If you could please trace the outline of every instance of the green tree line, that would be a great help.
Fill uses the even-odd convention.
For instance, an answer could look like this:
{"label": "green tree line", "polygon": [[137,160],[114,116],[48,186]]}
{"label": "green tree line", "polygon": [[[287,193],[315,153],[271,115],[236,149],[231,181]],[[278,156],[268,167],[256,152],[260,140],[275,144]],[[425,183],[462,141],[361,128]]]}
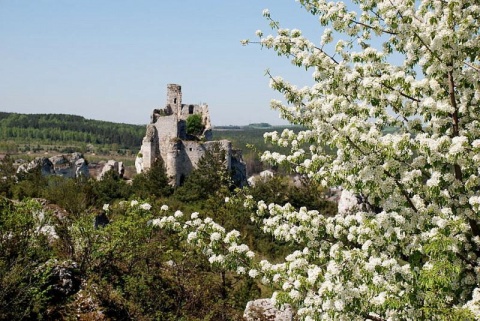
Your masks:
{"label": "green tree line", "polygon": [[145,133],[145,126],[110,122],[86,119],[80,116],[61,114],[24,114],[0,112],[0,139],[5,140],[12,140],[19,143],[27,142],[74,142],[89,143],[99,145],[114,144],[118,144],[120,148],[131,149],[138,149],[141,144],[141,140]]}

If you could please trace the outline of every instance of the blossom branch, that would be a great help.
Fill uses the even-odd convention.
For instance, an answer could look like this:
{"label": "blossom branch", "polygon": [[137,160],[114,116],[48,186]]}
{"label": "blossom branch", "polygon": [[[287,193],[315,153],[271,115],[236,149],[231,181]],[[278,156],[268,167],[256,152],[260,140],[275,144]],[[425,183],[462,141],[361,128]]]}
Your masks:
{"label": "blossom branch", "polygon": [[391,35],[397,35],[398,33],[391,31],[383,29],[379,29],[367,24],[351,19],[349,21],[355,24],[360,25],[366,28],[376,31],[380,31],[383,33]]}
{"label": "blossom branch", "polygon": [[381,85],[385,87],[390,90],[397,92],[403,97],[411,100],[418,103],[421,102],[420,100],[401,91],[391,86],[386,84],[385,82],[381,82]]}

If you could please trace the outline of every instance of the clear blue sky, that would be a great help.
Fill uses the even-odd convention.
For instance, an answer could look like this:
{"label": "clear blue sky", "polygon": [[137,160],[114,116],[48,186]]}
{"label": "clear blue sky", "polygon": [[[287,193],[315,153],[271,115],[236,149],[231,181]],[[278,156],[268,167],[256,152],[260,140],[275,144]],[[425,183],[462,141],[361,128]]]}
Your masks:
{"label": "clear blue sky", "polygon": [[59,113],[80,115],[86,118],[135,124],[147,124],[153,108],[163,108],[166,100],[166,85],[173,82],[182,86],[183,102],[195,104],[202,102],[208,103],[213,125],[241,125],[257,122],[268,122],[272,124],[284,124],[276,112],[269,109],[270,98],[281,98],[268,87],[269,80],[263,73],[268,67],[274,75],[280,75],[298,85],[309,84],[311,73],[291,65],[288,60],[256,45],[242,46],[239,40],[247,38],[256,39],[255,32],[259,28],[267,34],[270,30],[261,10],[267,8],[283,27],[304,29],[318,43],[321,33],[319,24],[293,0],[247,0],[239,1],[217,0],[80,0],[0,0],[0,111],[27,113]]}

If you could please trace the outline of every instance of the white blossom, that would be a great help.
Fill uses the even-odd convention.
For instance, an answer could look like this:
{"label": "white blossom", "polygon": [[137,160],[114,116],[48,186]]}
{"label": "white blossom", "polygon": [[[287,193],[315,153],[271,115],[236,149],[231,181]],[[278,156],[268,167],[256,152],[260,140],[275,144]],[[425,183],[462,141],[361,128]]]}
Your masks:
{"label": "white blossom", "polygon": [[220,240],[221,236],[220,233],[216,232],[215,232],[211,234],[210,237],[211,241],[216,241]]}
{"label": "white blossom", "polygon": [[259,275],[258,271],[255,269],[250,269],[248,273],[250,277],[255,278]]}
{"label": "white blossom", "polygon": [[152,206],[151,205],[147,203],[144,203],[140,205],[140,208],[144,210],[148,210],[147,211],[151,209]]}
{"label": "white blossom", "polygon": [[183,217],[183,212],[182,212],[178,210],[174,213],[174,217],[176,218],[180,218]]}

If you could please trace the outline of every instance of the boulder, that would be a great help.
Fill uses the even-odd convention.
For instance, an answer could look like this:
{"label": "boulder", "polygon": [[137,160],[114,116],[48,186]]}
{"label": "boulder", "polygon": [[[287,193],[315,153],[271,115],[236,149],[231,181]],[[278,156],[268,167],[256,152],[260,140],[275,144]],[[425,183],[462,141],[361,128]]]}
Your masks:
{"label": "boulder", "polygon": [[52,175],[55,173],[54,168],[52,163],[48,158],[44,157],[38,157],[28,163],[25,163],[19,166],[17,170],[17,173],[28,172],[32,171],[40,166],[41,174],[45,176]]}
{"label": "boulder", "polygon": [[75,171],[72,167],[70,161],[63,155],[57,155],[49,158],[53,165],[54,170],[55,174],[61,176],[65,177],[70,178],[75,176]]}
{"label": "boulder", "polygon": [[[82,176],[87,177],[89,176],[88,166],[88,162],[84,158],[82,154],[77,152],[75,152],[69,155],[64,155],[54,156],[49,159],[54,163],[54,165],[56,174],[66,177],[78,177]],[[57,163],[54,162],[57,161]]]}
{"label": "boulder", "polygon": [[123,163],[124,162],[118,162],[114,160],[109,160],[104,166],[98,178],[100,180],[103,178],[106,173],[112,170],[119,174],[120,177],[123,177],[125,169]]}
{"label": "boulder", "polygon": [[271,299],[259,299],[252,301],[248,302],[243,316],[246,321],[293,321],[293,311],[290,305],[286,305],[281,309],[276,308]]}
{"label": "boulder", "polygon": [[65,261],[59,261],[55,259],[47,262],[47,267],[49,268],[47,281],[47,285],[48,291],[54,300],[63,300],[67,297],[79,291],[81,283],[80,272],[77,263],[69,260]]}

